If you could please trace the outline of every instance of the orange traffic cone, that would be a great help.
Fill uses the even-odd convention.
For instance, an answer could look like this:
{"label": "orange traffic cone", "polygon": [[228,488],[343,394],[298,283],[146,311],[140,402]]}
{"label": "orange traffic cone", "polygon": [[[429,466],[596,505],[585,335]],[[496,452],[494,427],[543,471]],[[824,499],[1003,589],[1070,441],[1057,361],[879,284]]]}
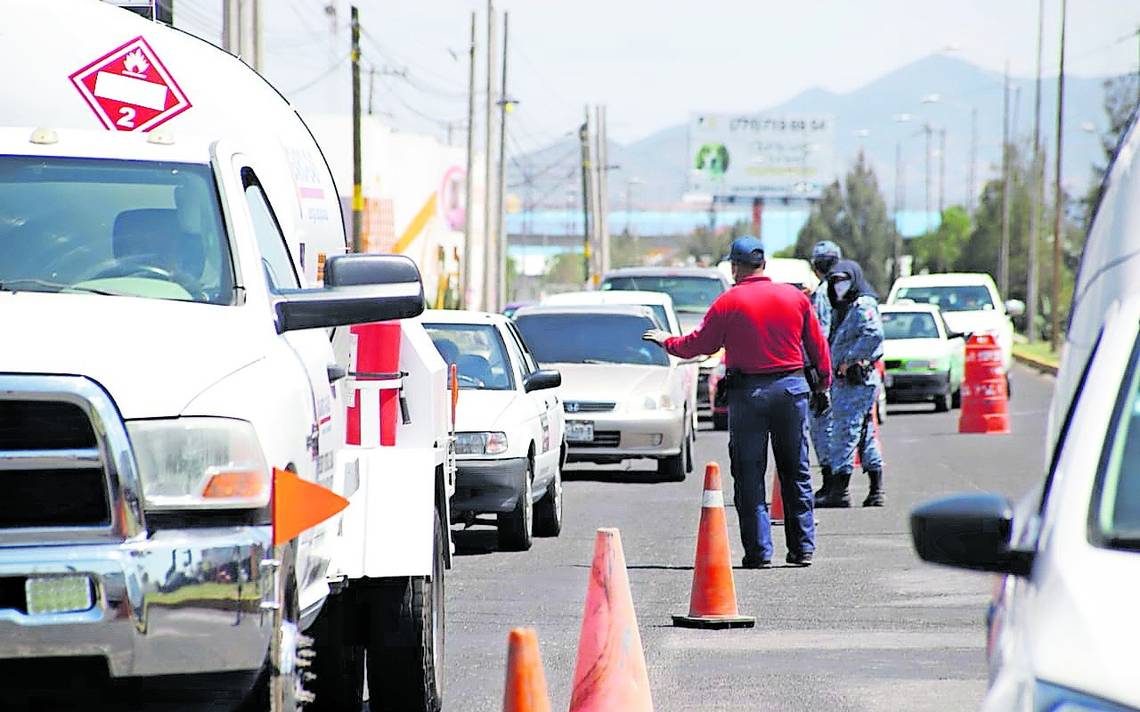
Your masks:
{"label": "orange traffic cone", "polygon": [[961,386],[961,409],[959,423],[959,433],[1009,434],[1011,430],[1008,409],[1008,396],[1000,346],[993,335],[987,333],[971,336],[966,346],[964,380]]}
{"label": "orange traffic cone", "polygon": [[510,631],[508,639],[508,656],[503,708],[503,712],[552,712],[535,630],[531,628],[515,628]]}
{"label": "orange traffic cone", "polygon": [[773,477],[773,481],[771,489],[771,504],[769,508],[769,515],[772,525],[783,525],[785,516],[782,495],[780,472],[776,471]]}
{"label": "orange traffic cone", "polygon": [[595,549],[581,630],[569,712],[652,712],[653,708],[643,650],[633,605],[619,531],[614,528],[597,529]]}
{"label": "orange traffic cone", "polygon": [[706,466],[704,489],[688,615],[673,615],[674,626],[697,628],[732,628],[753,627],[756,620],[752,617],[739,615],[732,568],[719,465],[713,461]]}

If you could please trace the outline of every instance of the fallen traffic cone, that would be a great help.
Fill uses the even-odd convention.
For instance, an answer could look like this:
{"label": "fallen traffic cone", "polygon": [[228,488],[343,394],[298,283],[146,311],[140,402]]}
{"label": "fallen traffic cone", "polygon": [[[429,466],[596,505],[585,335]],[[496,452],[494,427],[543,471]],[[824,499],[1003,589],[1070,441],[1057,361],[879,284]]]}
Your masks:
{"label": "fallen traffic cone", "polygon": [[777,470],[774,474],[771,492],[771,504],[769,508],[769,516],[772,525],[783,525],[785,516],[782,495],[782,488],[780,475]]}
{"label": "fallen traffic cone", "polygon": [[752,617],[739,615],[732,568],[719,466],[714,461],[706,466],[704,489],[688,615],[673,615],[674,626],[696,628],[732,628],[753,627],[756,620]]}
{"label": "fallen traffic cone", "polygon": [[535,629],[529,628],[515,628],[510,631],[508,639],[508,656],[503,708],[503,712],[551,712],[551,707]]}
{"label": "fallen traffic cone", "polygon": [[614,528],[597,529],[595,550],[581,629],[569,712],[652,712],[653,707],[642,646],[633,605],[619,531]]}
{"label": "fallen traffic cone", "polygon": [[992,334],[980,334],[971,336],[966,346],[964,378],[961,388],[961,407],[958,432],[965,433],[1007,434],[1011,432],[1008,408],[1008,396],[1002,362],[1002,350]]}

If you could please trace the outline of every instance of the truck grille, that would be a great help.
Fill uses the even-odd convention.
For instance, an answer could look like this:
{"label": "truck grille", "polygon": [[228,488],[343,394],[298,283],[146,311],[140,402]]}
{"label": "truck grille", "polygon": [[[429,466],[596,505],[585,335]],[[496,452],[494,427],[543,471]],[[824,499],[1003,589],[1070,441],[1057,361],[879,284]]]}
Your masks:
{"label": "truck grille", "polygon": [[0,479],[3,483],[4,503],[0,510],[0,530],[40,528],[110,527],[112,518],[106,473],[95,429],[85,409],[70,400],[36,399],[0,399]]}
{"label": "truck grille", "polygon": [[589,413],[612,412],[616,406],[616,402],[588,401],[564,401],[564,411],[570,413]]}

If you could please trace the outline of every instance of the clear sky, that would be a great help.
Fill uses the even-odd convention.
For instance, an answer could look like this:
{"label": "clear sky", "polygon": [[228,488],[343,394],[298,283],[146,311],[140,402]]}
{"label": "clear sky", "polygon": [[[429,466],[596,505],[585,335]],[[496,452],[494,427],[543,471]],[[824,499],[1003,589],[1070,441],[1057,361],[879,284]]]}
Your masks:
{"label": "clear sky", "polygon": [[[1034,73],[1038,0],[704,0],[697,2],[674,0],[499,0],[495,9],[511,11],[510,93],[521,101],[512,123],[517,144],[529,148],[559,136],[580,123],[585,103],[606,103],[609,108],[611,138],[630,141],[684,120],[691,110],[727,111],[763,109],[814,86],[841,92],[851,90],[916,59],[948,48],[965,60],[1000,72],[1007,61],[1015,76]],[[459,143],[466,114],[467,49],[471,11],[479,12],[480,90],[485,82],[486,3],[475,0],[358,0],[365,33],[364,61],[375,68],[373,106],[398,127],[444,135],[449,121]],[[267,75],[304,110],[348,111],[348,1],[339,0],[261,0],[266,16]],[[1140,0],[1073,0],[1069,2],[1067,69],[1077,74],[1095,76],[1136,71]],[[220,0],[175,2],[176,24],[207,36],[220,32]],[[1045,75],[1056,75],[1060,0],[1045,0]],[[385,76],[384,71],[406,71],[407,77]]]}

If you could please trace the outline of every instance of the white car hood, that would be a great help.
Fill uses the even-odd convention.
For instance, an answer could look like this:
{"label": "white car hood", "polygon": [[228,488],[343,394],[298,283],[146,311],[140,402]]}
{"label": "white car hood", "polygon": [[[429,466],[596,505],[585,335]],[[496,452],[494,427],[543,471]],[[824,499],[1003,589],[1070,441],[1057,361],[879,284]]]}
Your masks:
{"label": "white car hood", "polygon": [[504,426],[503,419],[508,410],[520,396],[516,390],[504,390],[500,391],[490,390],[461,389],[456,406],[456,430],[460,432],[479,432],[501,430]]}
{"label": "white car hood", "polygon": [[111,396],[125,419],[178,416],[193,398],[221,379],[264,356],[266,343],[250,332],[249,319],[241,308],[152,299],[77,294],[5,293],[0,293],[0,330],[5,336],[0,355],[0,373],[83,375],[99,383]]}
{"label": "white car hood", "polygon": [[550,364],[549,367],[559,370],[562,375],[562,395],[564,400],[600,401],[623,403],[637,396],[655,395],[667,390],[670,368],[662,366],[651,366],[620,364]]}
{"label": "white car hood", "polygon": [[930,359],[945,356],[947,349],[947,342],[940,339],[890,339],[884,341],[884,360],[909,359]]}

